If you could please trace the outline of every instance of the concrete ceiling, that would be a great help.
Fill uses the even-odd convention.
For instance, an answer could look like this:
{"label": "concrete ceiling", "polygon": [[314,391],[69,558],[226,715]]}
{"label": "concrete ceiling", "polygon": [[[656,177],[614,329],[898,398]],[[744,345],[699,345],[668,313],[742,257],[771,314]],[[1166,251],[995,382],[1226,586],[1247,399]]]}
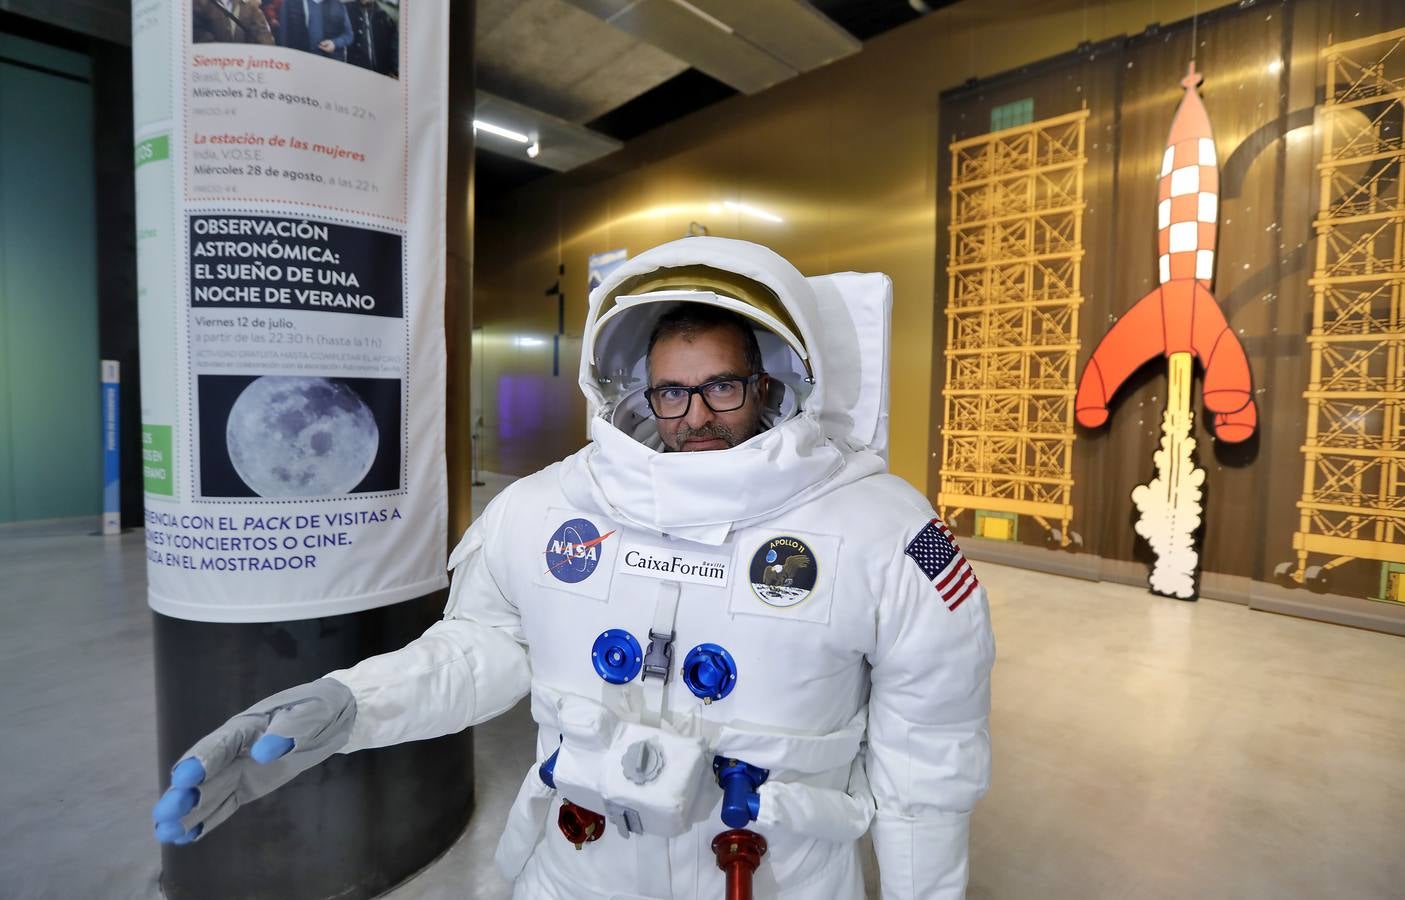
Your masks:
{"label": "concrete ceiling", "polygon": [[[513,104],[514,130],[542,137],[540,157],[529,159],[520,143],[480,140],[482,150],[500,155],[514,167],[485,169],[484,174],[504,188],[540,173],[551,141],[583,140],[582,145],[551,156],[550,168],[565,170],[611,151],[606,141],[626,140],[737,92],[752,93],[861,50],[862,40],[920,16],[911,0],[477,0],[476,64],[478,89]],[[568,122],[600,133],[563,128]]]}
{"label": "concrete ceiling", "polygon": [[476,55],[478,87],[569,122],[584,124],[683,72],[688,64],[562,0],[478,0]]}
{"label": "concrete ceiling", "polygon": [[667,52],[737,90],[751,94],[858,51],[862,43],[805,0],[568,0],[571,4]]}

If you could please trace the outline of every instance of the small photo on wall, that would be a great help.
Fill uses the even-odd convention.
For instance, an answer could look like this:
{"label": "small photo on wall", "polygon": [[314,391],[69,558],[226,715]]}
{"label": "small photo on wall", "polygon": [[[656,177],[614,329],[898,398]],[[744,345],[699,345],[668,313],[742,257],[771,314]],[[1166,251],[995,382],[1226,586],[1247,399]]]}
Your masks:
{"label": "small photo on wall", "polygon": [[254,44],[284,47],[347,63],[393,78],[399,78],[399,3],[382,0],[214,0],[192,0],[192,43]]}
{"label": "small photo on wall", "polygon": [[198,379],[198,445],[199,495],[208,498],[315,498],[401,490],[401,453],[402,393],[400,380],[296,376],[200,375]]}

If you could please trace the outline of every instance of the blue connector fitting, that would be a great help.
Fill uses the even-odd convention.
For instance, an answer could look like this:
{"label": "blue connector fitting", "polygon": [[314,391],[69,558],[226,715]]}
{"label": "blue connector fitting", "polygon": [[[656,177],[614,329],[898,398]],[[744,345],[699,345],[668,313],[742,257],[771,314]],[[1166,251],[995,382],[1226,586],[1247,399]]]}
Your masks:
{"label": "blue connector fitting", "polygon": [[643,664],[643,654],[638,641],[632,634],[622,629],[609,629],[599,635],[592,646],[591,655],[592,664],[601,678],[611,684],[625,684],[634,679],[639,673]]}
{"label": "blue connector fitting", "polygon": [[735,759],[718,756],[713,761],[713,771],[724,793],[720,819],[729,827],[735,829],[744,828],[759,816],[760,799],[757,790],[769,775],[769,771]]}
{"label": "blue connector fitting", "polygon": [[734,658],[726,649],[716,644],[704,643],[693,648],[685,658],[682,669],[683,681],[691,692],[706,703],[718,701],[728,696],[737,682],[737,668]]}
{"label": "blue connector fitting", "polygon": [[540,778],[545,785],[554,790],[556,787],[554,780],[554,770],[559,754],[559,747],[546,761],[539,766],[538,773]]}

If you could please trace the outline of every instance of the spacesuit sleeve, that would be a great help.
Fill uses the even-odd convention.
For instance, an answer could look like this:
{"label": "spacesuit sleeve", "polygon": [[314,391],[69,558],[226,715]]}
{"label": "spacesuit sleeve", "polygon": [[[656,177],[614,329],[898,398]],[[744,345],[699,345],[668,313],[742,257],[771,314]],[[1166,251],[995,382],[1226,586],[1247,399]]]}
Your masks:
{"label": "spacesuit sleeve", "polygon": [[348,669],[332,672],[327,675],[349,686],[356,700],[356,713],[351,736],[341,753],[451,734],[506,712],[529,691],[531,675],[518,610],[502,591],[493,560],[504,558],[492,552],[507,508],[506,493],[495,500],[468,531],[449,559],[452,577],[445,617],[400,650],[369,658]]}
{"label": "spacesuit sleeve", "polygon": [[885,588],[879,600],[875,649],[871,656],[872,674],[866,766],[877,809],[871,829],[877,855],[883,900],[933,900],[965,896],[970,813],[988,787],[990,771],[989,710],[994,644],[984,586],[952,609],[912,558],[900,546],[889,564]]}

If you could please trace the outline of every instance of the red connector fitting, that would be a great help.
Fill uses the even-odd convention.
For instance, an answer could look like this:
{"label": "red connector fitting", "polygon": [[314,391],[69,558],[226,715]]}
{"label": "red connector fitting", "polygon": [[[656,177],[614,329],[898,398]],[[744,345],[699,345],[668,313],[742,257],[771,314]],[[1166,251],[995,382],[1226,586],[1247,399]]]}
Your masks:
{"label": "red connector fitting", "polygon": [[586,844],[597,840],[603,835],[605,820],[603,816],[583,807],[578,806],[563,798],[558,816],[558,826],[562,834],[579,850]]}
{"label": "red connector fitting", "polygon": [[745,829],[733,829],[717,835],[711,844],[719,866],[726,874],[726,900],[752,900],[752,877],[767,849],[767,843],[761,835]]}

